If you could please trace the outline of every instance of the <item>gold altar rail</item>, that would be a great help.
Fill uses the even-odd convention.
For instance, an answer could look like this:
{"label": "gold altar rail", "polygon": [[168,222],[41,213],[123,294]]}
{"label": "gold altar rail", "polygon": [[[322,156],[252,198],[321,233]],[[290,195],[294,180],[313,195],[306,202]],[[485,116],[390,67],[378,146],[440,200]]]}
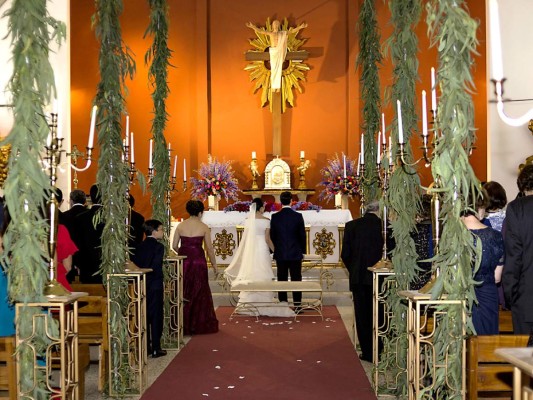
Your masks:
{"label": "gold altar rail", "polygon": [[173,256],[166,259],[166,264],[164,287],[164,311],[163,334],[161,340],[162,349],[179,349],[184,345],[183,338],[183,262],[186,256]]}
{"label": "gold altar rail", "polygon": [[[107,290],[108,318],[113,318],[112,308],[117,307],[122,317],[122,322],[117,324],[127,327],[127,336],[123,339],[109,328],[109,395],[113,397],[122,396],[136,396],[143,393],[147,385],[147,374],[146,367],[147,363],[146,312],[146,273],[151,272],[151,269],[146,268],[119,274],[107,274]],[[117,279],[124,280],[125,285],[116,285],[113,297],[119,301],[112,300],[110,296],[112,292],[110,285],[111,279]],[[122,382],[121,393],[117,393],[117,386],[113,384],[118,379]],[[128,298],[127,304],[121,304],[120,299]],[[117,293],[116,290],[125,290],[125,293]]]}
{"label": "gold altar rail", "polygon": [[[49,392],[49,398],[65,400],[75,400],[80,399],[79,387],[80,385],[78,363],[78,298],[87,294],[75,292],[67,296],[54,297],[48,301],[16,304],[16,321],[31,313],[31,328],[22,330],[19,323],[16,327],[16,337],[17,351],[16,355],[17,373],[17,388],[18,398],[25,399],[34,399],[41,398],[42,394],[38,388],[38,377],[44,379],[45,391]],[[21,363],[28,362],[28,354],[33,363],[33,374],[21,376]],[[37,340],[37,333],[45,331],[47,343],[43,349],[43,342]]]}

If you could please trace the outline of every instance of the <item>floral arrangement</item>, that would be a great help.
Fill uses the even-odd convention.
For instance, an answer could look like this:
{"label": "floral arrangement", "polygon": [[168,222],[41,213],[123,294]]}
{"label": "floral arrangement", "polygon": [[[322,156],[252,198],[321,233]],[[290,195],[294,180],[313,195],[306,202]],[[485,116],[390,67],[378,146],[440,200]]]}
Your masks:
{"label": "floral arrangement", "polygon": [[234,173],[230,161],[220,162],[214,157],[208,154],[208,164],[202,163],[197,171],[199,178],[191,177],[192,186],[191,193],[193,198],[197,199],[204,200],[210,195],[216,196],[220,199],[222,196],[227,200],[230,198],[236,200],[239,190],[237,185],[238,181],[234,177]]}
{"label": "floral arrangement", "polygon": [[320,170],[323,180],[319,185],[324,186],[324,188],[319,195],[319,199],[325,199],[329,201],[334,198],[335,195],[339,193],[351,196],[355,196],[359,194],[359,178],[356,171],[357,167],[357,163],[343,154],[343,159],[340,159],[337,153],[334,158],[328,161],[327,166]]}
{"label": "floral arrangement", "polygon": [[[224,208],[224,212],[236,211],[241,212],[248,212],[250,208],[252,201],[239,201],[234,203],[230,204]],[[294,200],[291,204],[291,208],[294,210],[298,210],[305,211],[309,210],[320,211],[321,207],[310,202],[302,201],[298,202]],[[279,211],[282,207],[281,203],[271,202],[268,201],[264,203],[265,208],[265,212],[274,212]]]}

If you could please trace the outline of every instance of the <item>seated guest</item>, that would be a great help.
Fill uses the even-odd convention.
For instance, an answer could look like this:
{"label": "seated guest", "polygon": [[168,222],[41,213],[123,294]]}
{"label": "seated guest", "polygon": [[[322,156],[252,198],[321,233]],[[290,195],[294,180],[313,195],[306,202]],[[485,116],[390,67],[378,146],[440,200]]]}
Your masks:
{"label": "seated guest", "polygon": [[419,269],[417,278],[410,286],[411,290],[420,290],[424,285],[430,281],[432,269],[432,262],[424,261],[433,257],[433,243],[431,217],[431,195],[423,194],[421,201],[421,208],[419,213],[416,217],[416,230],[410,234],[414,241],[417,254],[418,255],[417,262]]}
{"label": "seated guest", "polygon": [[95,183],[90,190],[90,195],[93,206],[76,217],[75,222],[77,229],[75,230],[74,241],[79,249],[79,254],[76,260],[79,271],[81,283],[102,283],[102,277],[99,272],[102,258],[101,242],[101,238],[104,226],[104,222],[100,219],[97,225],[94,224],[94,217],[102,207],[101,203],[101,199],[98,186]]}
{"label": "seated guest", "polygon": [[[87,210],[86,205],[86,195],[84,191],[75,188],[70,194],[70,209],[64,212],[63,213],[63,223],[69,232],[70,236],[77,246],[79,248],[77,241],[78,232],[80,228],[78,224],[76,224],[76,217],[80,214]],[[67,274],[67,278],[68,282],[74,282],[75,277],[79,275],[79,272],[76,266],[80,263],[79,258],[79,252],[76,252],[73,256],[73,266]]]}
{"label": "seated guest", "polygon": [[485,223],[500,232],[502,231],[502,227],[505,216],[505,208],[507,201],[506,192],[502,185],[494,181],[488,181],[483,186],[488,196],[488,201],[487,212],[483,221]]}
{"label": "seated guest", "polygon": [[131,259],[139,268],[149,268],[153,271],[147,274],[147,319],[148,347],[150,355],[154,358],[160,357],[166,355],[166,351],[161,349],[161,338],[163,330],[163,297],[164,293],[163,268],[163,261],[165,250],[164,245],[160,242],[164,235],[164,228],[162,223],[157,220],[147,220],[144,224],[144,231],[146,235],[146,239],[138,246],[135,254]]}
{"label": "seated guest", "polygon": [[472,308],[472,321],[477,335],[490,335],[499,333],[499,299],[496,283],[500,282],[503,266],[504,247],[502,234],[496,230],[480,222],[484,215],[486,206],[488,202],[488,196],[483,190],[474,201],[469,201],[469,206],[475,208],[463,210],[461,218],[463,222],[472,234],[474,244],[480,244],[476,242],[481,240],[482,252],[481,263],[473,278],[478,283],[474,288],[477,301]]}
{"label": "seated guest", "polygon": [[144,231],[143,226],[145,219],[140,213],[134,210],[135,199],[130,193],[129,198],[129,211],[130,209],[129,217],[129,233],[128,244],[130,248],[132,253],[134,253],[135,249],[143,240]]}
{"label": "seated guest", "polygon": [[72,240],[67,228],[63,224],[58,224],[56,252],[57,262],[57,281],[64,286],[67,290],[72,291],[67,276],[72,269],[73,261],[73,255],[78,252],[78,248]]}
{"label": "seated guest", "polygon": [[[14,306],[10,301],[8,295],[8,286],[7,271],[4,270],[4,266],[0,266],[0,337],[10,336],[15,334],[15,310]],[[3,222],[0,234],[0,254],[3,252],[2,238],[10,219],[6,208],[4,208],[2,213],[3,217]]]}

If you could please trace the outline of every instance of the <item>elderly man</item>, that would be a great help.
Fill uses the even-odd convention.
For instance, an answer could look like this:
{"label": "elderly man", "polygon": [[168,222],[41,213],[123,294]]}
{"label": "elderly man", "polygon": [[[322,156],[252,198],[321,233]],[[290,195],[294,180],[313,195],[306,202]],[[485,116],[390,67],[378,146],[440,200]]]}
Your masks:
{"label": "elderly man", "polygon": [[520,173],[517,182],[519,190],[526,196],[516,199],[508,204],[503,228],[506,256],[502,279],[506,305],[511,308],[514,334],[530,334],[533,324],[533,309],[531,305],[533,301],[533,195],[533,165],[526,165]]}

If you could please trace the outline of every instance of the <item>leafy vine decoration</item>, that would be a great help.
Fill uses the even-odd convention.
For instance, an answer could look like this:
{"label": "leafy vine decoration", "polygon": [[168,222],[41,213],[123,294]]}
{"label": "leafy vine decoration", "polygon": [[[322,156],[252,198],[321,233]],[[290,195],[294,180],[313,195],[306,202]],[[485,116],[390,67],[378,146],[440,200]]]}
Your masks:
{"label": "leafy vine decoration", "polygon": [[[28,2],[14,1],[2,16],[8,18],[8,31],[7,36],[11,37],[12,45],[13,72],[7,88],[12,96],[14,119],[13,129],[3,143],[11,145],[11,154],[8,167],[10,171],[4,184],[4,195],[12,220],[3,238],[4,251],[2,261],[7,271],[9,283],[9,296],[14,302],[23,303],[45,301],[43,290],[48,278],[47,267],[48,254],[46,250],[49,228],[48,222],[43,217],[50,186],[49,180],[40,163],[49,129],[45,116],[45,108],[56,95],[53,70],[49,61],[50,45],[54,39],[59,46],[65,38],[66,29],[64,24],[49,15],[45,0]],[[41,320],[33,328],[32,315],[43,313],[35,307],[25,307],[21,309],[17,323],[20,337],[30,337],[34,328],[34,337],[30,344],[25,342],[18,346],[20,375],[19,391],[38,399],[49,398],[50,392],[46,385],[43,369],[34,370],[35,359],[31,345],[35,348],[37,356],[44,357],[49,341],[46,331],[57,337],[58,331],[57,323],[52,317]]]}
{"label": "leafy vine decoration", "polygon": [[[400,397],[405,396],[407,392],[407,349],[408,345],[406,319],[406,308],[397,291],[408,290],[411,282],[415,279],[417,267],[417,255],[414,241],[411,234],[416,228],[416,214],[419,207],[419,194],[420,182],[416,170],[411,166],[404,165],[395,169],[391,176],[388,197],[385,202],[394,217],[391,223],[394,238],[396,245],[392,252],[392,257],[397,285],[390,285],[386,299],[389,309],[393,310],[393,316],[391,321],[390,334],[384,341],[384,351],[377,368],[394,376],[397,384],[394,394]],[[393,63],[394,83],[386,97],[395,104],[398,99],[401,103],[404,135],[405,139],[404,158],[410,162],[412,155],[409,139],[417,129],[416,96],[415,85],[418,75],[418,39],[413,29],[419,22],[422,8],[420,0],[398,0],[389,2],[394,33],[386,40],[386,48],[390,53]],[[398,118],[396,114],[392,126],[393,148],[398,146]]]}
{"label": "leafy vine decoration", "polygon": [[[119,18],[123,10],[122,0],[97,0],[93,23],[96,36],[100,43],[99,61],[100,77],[95,101],[98,108],[98,141],[100,152],[98,165],[97,180],[102,200],[99,218],[104,224],[102,236],[102,262],[99,271],[106,281],[107,275],[124,273],[127,254],[127,233],[125,222],[128,212],[128,203],[126,198],[129,182],[128,167],[121,157],[123,152],[121,130],[121,123],[124,106],[125,78],[134,76],[135,64],[129,50],[125,46],[122,39]],[[123,394],[130,390],[132,377],[130,373],[128,358],[129,350],[127,321],[126,316],[128,300],[126,280],[112,276],[108,282],[110,305],[109,317],[111,364],[112,376],[109,383],[114,393]]]}
{"label": "leafy vine decoration", "polygon": [[360,51],[357,60],[357,65],[361,70],[361,97],[363,104],[363,124],[362,128],[365,133],[365,178],[362,182],[364,195],[367,201],[373,200],[378,197],[378,183],[376,165],[375,161],[377,152],[374,138],[379,129],[381,107],[380,86],[378,66],[382,63],[382,56],[380,48],[380,37],[378,29],[374,0],[364,0],[359,15],[359,43]]}
{"label": "leafy vine decoration", "polygon": [[469,314],[475,297],[472,267],[474,255],[478,265],[481,259],[479,246],[475,247],[470,233],[460,219],[461,212],[468,206],[466,199],[479,194],[479,183],[468,160],[475,139],[473,118],[474,112],[471,94],[474,89],[471,71],[477,44],[476,31],[479,23],[470,17],[464,0],[433,0],[426,4],[428,29],[432,46],[437,46],[439,54],[438,81],[442,94],[438,108],[438,127],[442,132],[436,143],[432,165],[433,179],[439,184],[432,190],[440,192],[442,206],[441,215],[443,229],[438,251],[433,264],[440,272],[431,293],[433,298],[439,298],[443,295],[452,300],[464,300],[465,308],[451,305],[440,307],[445,313],[443,319],[435,328],[435,365],[439,365],[433,377],[433,383],[423,394],[429,398],[458,399],[462,397],[462,377],[463,327],[462,316],[465,311],[467,316],[466,333],[474,331]]}

